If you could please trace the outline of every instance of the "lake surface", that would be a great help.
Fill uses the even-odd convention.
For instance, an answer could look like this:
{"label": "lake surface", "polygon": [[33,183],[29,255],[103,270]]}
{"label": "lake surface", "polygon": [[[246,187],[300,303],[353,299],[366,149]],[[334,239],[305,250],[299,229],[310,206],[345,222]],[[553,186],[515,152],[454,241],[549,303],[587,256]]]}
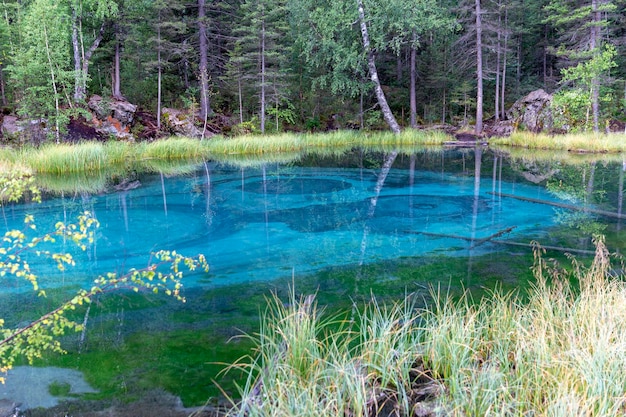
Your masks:
{"label": "lake surface", "polygon": [[[79,335],[66,337],[67,356],[47,358],[40,365],[64,366],[84,371],[88,380],[105,398],[147,392],[159,387],[181,397],[186,405],[198,405],[219,393],[211,380],[218,380],[229,393],[236,394],[230,382],[237,375],[216,375],[225,363],[249,352],[250,342],[230,338],[244,331],[254,332],[260,312],[273,291],[284,297],[293,285],[298,293],[317,293],[319,302],[331,309],[348,307],[372,296],[394,299],[408,292],[421,292],[427,297],[430,286],[442,285],[455,290],[488,288],[498,285],[509,289],[526,285],[532,260],[530,242],[582,251],[593,250],[589,235],[599,229],[610,237],[609,249],[621,251],[621,216],[624,165],[613,163],[584,163],[572,167],[557,161],[541,162],[511,160],[485,150],[454,150],[413,154],[355,152],[333,157],[310,155],[289,164],[258,164],[250,168],[207,161],[190,174],[176,177],[154,174],[128,174],[138,188],[94,194],[46,196],[41,204],[15,205],[3,208],[5,228],[22,228],[24,214],[34,214],[40,232],[50,229],[58,221],[71,222],[81,211],[90,210],[101,223],[95,241],[83,253],[60,241],[57,250],[69,250],[77,260],[77,267],[61,272],[35,257],[30,260],[43,288],[56,289],[59,298],[69,289],[89,286],[96,275],[146,266],[153,250],[173,249],[188,256],[203,253],[210,263],[210,273],[193,273],[184,278],[186,305],[156,296],[123,294],[98,300],[88,317],[88,331],[79,344]],[[28,319],[28,311],[45,309],[24,283],[9,278],[4,285],[2,316],[16,324]]]}

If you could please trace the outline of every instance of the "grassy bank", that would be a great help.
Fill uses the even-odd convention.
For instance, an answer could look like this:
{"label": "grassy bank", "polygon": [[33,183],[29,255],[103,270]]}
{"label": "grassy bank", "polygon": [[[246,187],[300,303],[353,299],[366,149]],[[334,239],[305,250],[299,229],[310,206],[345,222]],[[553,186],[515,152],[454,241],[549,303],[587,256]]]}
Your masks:
{"label": "grassy bank", "polygon": [[25,148],[18,150],[7,148],[0,150],[0,161],[6,165],[21,164],[37,174],[55,174],[92,173],[110,170],[114,167],[147,171],[160,171],[164,162],[198,162],[208,159],[223,160],[240,159],[245,156],[256,158],[267,154],[279,155],[286,154],[291,156],[310,151],[323,150],[343,151],[356,147],[370,148],[375,147],[410,147],[442,144],[448,137],[443,133],[412,130],[407,130],[399,135],[388,133],[361,133],[353,131],[341,131],[324,134],[288,134],[261,136],[244,136],[230,139],[218,138],[203,141],[187,138],[173,138],[147,143],[132,144],[124,142],[86,142],[72,145],[68,144],[51,144],[36,148]]}
{"label": "grassy bank", "polygon": [[[457,416],[509,415],[566,416],[576,415],[611,416],[623,414],[626,358],[626,282],[611,276],[608,254],[603,243],[598,241],[595,259],[589,268],[575,265],[573,274],[549,267],[539,256],[535,267],[535,284],[525,296],[496,290],[476,302],[466,295],[457,300],[435,291],[435,304],[427,309],[418,309],[415,302],[409,300],[390,306],[379,305],[374,301],[345,315],[325,318],[310,297],[291,300],[287,307],[278,299],[273,300],[264,316],[259,334],[252,336],[257,346],[254,357],[237,365],[249,371],[249,377],[242,389],[242,399],[232,411],[232,415],[317,415],[322,416],[375,415],[397,410],[404,416],[429,412]],[[571,284],[572,278],[580,284],[575,289]]]}
{"label": "grassy bank", "polygon": [[623,133],[612,133],[608,134],[591,132],[566,134],[562,135],[537,134],[529,132],[513,132],[510,137],[500,138],[494,138],[490,139],[490,145],[496,146],[500,145],[510,147],[516,147],[540,150],[552,150],[565,151],[577,153],[621,153],[626,152],[626,135]]}
{"label": "grassy bank", "polygon": [[[287,134],[260,136],[243,136],[235,138],[215,138],[203,141],[187,138],[171,138],[148,143],[133,144],[113,141],[104,143],[90,142],[75,144],[52,144],[37,148],[24,148],[19,150],[4,148],[0,150],[0,163],[9,167],[16,164],[26,167],[34,174],[63,175],[82,173],[89,174],[110,171],[136,170],[146,172],[165,172],[177,165],[197,163],[208,159],[245,165],[256,164],[270,160],[285,161],[294,160],[308,152],[325,153],[341,153],[356,147],[368,150],[383,151],[395,149],[408,154],[428,147],[439,146],[451,138],[442,132],[407,129],[398,135],[388,132],[373,132],[339,131],[323,134]],[[626,152],[625,136],[621,134],[583,134],[555,136],[518,132],[507,138],[495,138],[490,140],[490,145],[496,149],[500,147],[507,152],[534,152],[550,150],[571,153],[616,153]]]}

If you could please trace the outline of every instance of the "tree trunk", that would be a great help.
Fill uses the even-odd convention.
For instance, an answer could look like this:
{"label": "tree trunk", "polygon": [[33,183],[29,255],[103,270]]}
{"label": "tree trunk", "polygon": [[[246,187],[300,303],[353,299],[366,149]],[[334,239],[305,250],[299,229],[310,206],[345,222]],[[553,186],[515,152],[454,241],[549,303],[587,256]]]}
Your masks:
{"label": "tree trunk", "polygon": [[261,38],[261,51],[260,55],[261,61],[261,80],[260,103],[260,125],[261,133],[264,134],[265,132],[265,110],[266,104],[265,75],[265,23],[264,18],[262,15]]}
{"label": "tree trunk", "polygon": [[481,5],[480,0],[475,0],[476,16],[476,63],[477,85],[476,112],[475,134],[478,135],[482,134],[483,128],[483,72],[482,39]]}
{"label": "tree trunk", "polygon": [[508,9],[505,8],[505,21],[504,44],[504,51],[503,61],[501,81],[501,87],[500,91],[501,97],[500,103],[501,107],[501,115],[504,120],[506,118],[505,99],[506,78],[507,64],[508,42]]}
{"label": "tree trunk", "polygon": [[74,72],[75,82],[74,101],[78,102],[84,99],[85,95],[84,89],[82,87],[84,84],[82,80],[83,73],[82,72],[82,60],[79,41],[77,20],[78,20],[77,12],[75,7],[72,7],[72,45],[74,60]]}
{"label": "tree trunk", "polygon": [[120,62],[121,48],[119,36],[119,27],[120,26],[116,25],[116,36],[115,51],[114,60],[113,83],[112,87],[113,89],[112,94],[114,98],[122,98],[121,90],[120,73]]}
{"label": "tree trunk", "polygon": [[548,75],[547,77],[548,57],[548,26],[546,23],[544,26],[544,36],[543,59],[543,89],[547,91],[547,83]]}
{"label": "tree trunk", "polygon": [[211,111],[210,107],[208,79],[208,66],[207,47],[208,43],[206,21],[205,0],[198,0],[198,23],[199,45],[199,54],[200,60],[199,64],[200,80],[200,118],[206,121]]}
{"label": "tree trunk", "polygon": [[4,74],[4,68],[2,64],[0,62],[0,95],[1,101],[3,106],[7,106],[7,101],[5,91],[5,82],[3,72]]}
{"label": "tree trunk", "polygon": [[402,83],[403,70],[402,63],[402,59],[401,52],[397,54],[396,61],[396,79],[398,84]]}
{"label": "tree trunk", "polygon": [[86,96],[87,92],[87,83],[90,59],[95,51],[97,49],[103,38],[108,22],[104,21],[101,26],[97,35],[89,49],[85,52],[82,58],[81,71],[80,79],[82,84],[80,90],[83,100]]}
{"label": "tree trunk", "polygon": [[162,94],[162,79],[161,50],[161,9],[159,9],[158,17],[157,32],[157,61],[158,69],[157,92],[157,130],[160,131],[161,127],[161,116]]}
{"label": "tree trunk", "polygon": [[375,55],[370,45],[363,4],[363,0],[357,0],[357,3],[361,33],[365,52],[367,56],[368,65],[371,81],[374,83],[377,100],[383,114],[385,120],[394,133],[400,133],[401,130],[387,102],[379,80],[375,62]]}
{"label": "tree trunk", "polygon": [[[417,128],[417,115],[416,92],[416,56],[417,52],[414,44],[412,44],[410,50],[410,128]],[[415,42],[416,36],[415,31],[413,34],[413,42]]]}
{"label": "tree trunk", "polygon": [[[592,22],[591,27],[590,50],[593,57],[599,53],[600,41],[600,27],[601,17],[598,8],[597,0],[592,0],[591,5],[593,22]],[[592,94],[592,107],[593,129],[596,134],[599,130],[599,87],[600,89],[599,75],[595,75],[592,80],[591,90]]]}
{"label": "tree trunk", "polygon": [[496,64],[495,97],[494,96],[495,101],[494,105],[495,111],[495,120],[498,121],[500,120],[500,79],[501,57],[502,51],[501,43],[502,31],[501,5],[501,1],[498,1],[498,20],[497,33],[496,56]]}
{"label": "tree trunk", "polygon": [[47,31],[45,24],[43,26],[45,44],[46,52],[48,60],[52,85],[55,99],[55,131],[56,143],[59,144],[60,142],[60,114],[59,93],[57,87],[56,78],[54,70],[54,66],[51,58],[49,42]]}

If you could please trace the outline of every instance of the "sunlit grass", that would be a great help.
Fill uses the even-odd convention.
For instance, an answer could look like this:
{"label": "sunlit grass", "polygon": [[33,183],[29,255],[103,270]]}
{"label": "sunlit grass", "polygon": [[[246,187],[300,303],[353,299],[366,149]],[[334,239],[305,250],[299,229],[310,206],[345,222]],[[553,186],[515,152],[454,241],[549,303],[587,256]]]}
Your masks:
{"label": "sunlit grass", "polygon": [[83,193],[99,193],[106,190],[112,175],[117,175],[124,174],[124,171],[119,172],[111,171],[97,171],[90,173],[80,172],[61,174],[40,173],[35,178],[35,182],[36,186],[45,191],[57,194],[66,193],[78,194]]}
{"label": "sunlit grass", "polygon": [[408,129],[399,134],[394,134],[390,132],[361,132],[350,130],[344,130],[320,134],[304,134],[286,133],[278,135],[256,136],[250,135],[227,139],[213,139],[208,142],[208,148],[215,157],[224,154],[260,154],[304,152],[332,149],[346,150],[356,147],[368,148],[373,147],[384,147],[440,145],[451,138],[444,133],[435,131],[425,131]]}
{"label": "sunlit grass", "polygon": [[625,156],[621,153],[599,153],[601,152],[592,153],[570,152],[566,150],[558,150],[536,149],[517,147],[513,147],[501,146],[490,144],[490,148],[498,153],[507,157],[513,160],[523,160],[541,162],[549,162],[562,163],[568,165],[576,165],[600,161],[606,163],[614,162],[618,163],[622,163]]}
{"label": "sunlit grass", "polygon": [[537,149],[563,150],[571,152],[600,152],[613,153],[626,152],[626,135],[622,133],[612,133],[608,134],[591,132],[559,135],[537,134],[529,132],[514,132],[509,138],[494,138],[490,139],[490,144]]}
{"label": "sunlit grass", "polygon": [[209,141],[201,141],[196,139],[180,137],[172,137],[172,138],[146,143],[146,142],[135,145],[136,149],[135,152],[140,160],[194,160],[198,161],[206,159],[208,155],[207,145]]}
{"label": "sunlit grass", "polygon": [[59,174],[79,172],[92,172],[102,170],[111,165],[108,155],[104,147],[101,143],[93,142],[90,142],[78,145],[58,144],[51,145],[47,145],[37,149],[27,149],[23,150],[20,160],[36,173],[50,173]]}
{"label": "sunlit grass", "polygon": [[[234,404],[231,415],[267,416],[274,415],[312,415],[325,416],[372,415],[388,401],[402,415],[411,415],[412,407],[425,407],[433,415],[508,415],[561,416],[578,415],[608,416],[623,415],[625,406],[626,368],[626,281],[613,276],[608,253],[602,241],[597,241],[596,257],[588,268],[576,263],[568,271],[548,265],[537,251],[534,286],[526,294],[506,293],[496,289],[479,300],[473,300],[468,293],[456,298],[436,290],[432,294],[434,302],[419,310],[411,298],[390,306],[380,305],[374,301],[345,315],[325,318],[309,297],[298,299],[293,295],[287,304],[273,298],[262,320],[260,333],[252,336],[258,346],[254,356],[235,365],[248,371],[249,377],[241,389],[242,400]],[[417,402],[413,399],[428,386],[431,393]]]}

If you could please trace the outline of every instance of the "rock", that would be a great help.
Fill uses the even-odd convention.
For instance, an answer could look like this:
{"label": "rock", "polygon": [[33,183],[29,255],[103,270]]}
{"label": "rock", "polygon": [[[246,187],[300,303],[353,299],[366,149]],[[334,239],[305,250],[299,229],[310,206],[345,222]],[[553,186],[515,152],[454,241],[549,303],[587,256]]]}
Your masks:
{"label": "rock", "polygon": [[0,399],[0,417],[15,417],[19,415],[19,405],[12,401],[5,399]]}
{"label": "rock", "polygon": [[13,115],[4,115],[2,122],[2,138],[6,141],[15,141],[21,143],[25,143],[29,142],[35,144],[39,144],[45,141],[50,132],[47,126],[47,119],[42,119],[22,120]]}
{"label": "rock", "polygon": [[134,120],[134,116],[138,106],[121,99],[112,99],[106,100],[97,95],[93,95],[88,102],[89,109],[92,110],[94,116],[92,122],[98,131],[106,135],[112,135],[118,138],[125,139],[134,139],[130,133],[130,129]]}
{"label": "rock", "polygon": [[161,110],[163,127],[169,130],[173,134],[180,136],[199,138],[202,136],[202,131],[194,125],[195,117],[188,114],[180,110],[169,108],[164,108]]}
{"label": "rock", "polygon": [[551,110],[552,95],[547,93],[544,90],[540,89],[532,92],[515,102],[514,104],[506,114],[508,120],[512,121],[514,127],[537,133],[546,130],[548,131],[552,129],[553,121]]}
{"label": "rock", "polygon": [[502,137],[506,137],[510,136],[513,131],[513,121],[509,120],[502,120],[496,121],[490,125],[486,129],[488,136]]}
{"label": "rock", "polygon": [[6,115],[3,119],[2,128],[2,132],[3,136],[14,136],[22,131],[23,131],[23,127],[18,123],[18,117],[10,115]]}

